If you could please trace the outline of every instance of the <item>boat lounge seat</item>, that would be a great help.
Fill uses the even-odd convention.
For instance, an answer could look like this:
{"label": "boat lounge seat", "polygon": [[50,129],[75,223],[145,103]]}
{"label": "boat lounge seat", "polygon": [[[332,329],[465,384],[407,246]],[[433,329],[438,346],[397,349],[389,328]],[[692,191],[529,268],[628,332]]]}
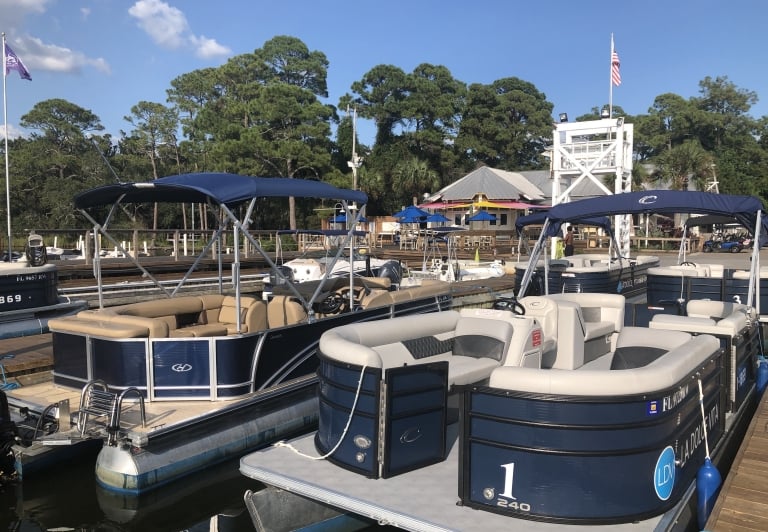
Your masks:
{"label": "boat lounge seat", "polygon": [[267,305],[267,319],[270,328],[281,327],[305,322],[308,317],[306,310],[296,297],[285,295],[274,295]]}
{"label": "boat lounge seat", "polygon": [[[114,338],[156,338],[218,336],[237,333],[237,316],[234,297],[222,295],[204,295],[202,296],[186,296],[142,302],[96,310],[81,311],[77,315],[55,320],[49,326],[53,332],[67,332]],[[256,331],[266,329],[266,308],[264,302],[251,297],[241,297],[241,332]]]}
{"label": "boat lounge seat", "polygon": [[[677,340],[684,339],[683,343],[667,351],[641,367],[613,370],[607,368],[599,369],[585,369],[577,371],[502,367],[495,369],[490,376],[489,386],[499,389],[528,393],[538,393],[568,396],[621,396],[656,392],[676,386],[681,380],[705,364],[707,360],[718,352],[721,343],[712,335],[691,336],[679,331],[663,331],[676,334]],[[646,328],[638,332],[646,342],[650,337]]]}
{"label": "boat lounge seat", "polygon": [[541,366],[545,368],[568,369],[575,369],[609,352],[614,338],[623,328],[625,300],[623,296],[616,294],[582,293],[563,293],[546,296],[530,296],[522,298],[520,302],[526,310],[526,316],[535,318],[541,323],[544,341]]}
{"label": "boat lounge seat", "polygon": [[688,315],[684,316],[660,314],[655,315],[648,326],[655,330],[670,330],[685,331],[700,334],[705,333],[733,337],[745,328],[753,318],[750,314],[750,309],[745,305],[727,302],[704,300],[692,300],[687,303],[686,308]]}
{"label": "boat lounge seat", "polygon": [[[443,361],[448,361],[448,387],[479,382],[487,378],[493,370],[504,362],[514,331],[512,323],[507,319],[482,318],[472,314],[481,309],[463,309],[461,313],[454,311],[445,311],[419,317],[418,328],[411,325],[412,321],[406,316],[383,321],[351,324],[333,329],[321,335],[320,349],[324,356],[338,361],[384,369]],[[403,339],[396,342],[390,342],[393,335]],[[500,316],[511,316],[504,311],[496,311]]]}

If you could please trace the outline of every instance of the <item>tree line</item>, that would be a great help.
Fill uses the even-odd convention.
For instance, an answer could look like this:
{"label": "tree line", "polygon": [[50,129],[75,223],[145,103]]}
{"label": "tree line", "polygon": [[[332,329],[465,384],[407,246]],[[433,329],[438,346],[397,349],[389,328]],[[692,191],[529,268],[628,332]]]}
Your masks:
{"label": "tree line", "polygon": [[[319,179],[347,189],[353,187],[351,170],[353,126],[348,108],[375,123],[376,133],[373,146],[356,144],[363,163],[358,172],[358,187],[369,194],[368,215],[389,214],[426,192],[435,192],[481,165],[512,171],[548,168],[545,150],[551,145],[553,104],[532,83],[512,76],[486,84],[461,82],[444,66],[423,63],[409,73],[394,65],[376,65],[355,82],[335,106],[326,103],[329,62],[321,51],[310,51],[299,38],[278,35],[251,53],[235,56],[219,67],[191,71],[171,80],[165,103],[140,101],[124,117],[128,127],[113,139],[92,111],[61,98],[41,101],[22,117],[20,125],[32,133],[8,142],[11,165],[11,214],[15,227],[46,229],[82,228],[84,220],[73,210],[72,199],[78,192],[115,181],[148,181],[170,174],[211,171],[261,176]],[[645,114],[630,117],[616,104],[613,113],[634,124],[634,183],[682,189],[692,184],[700,189],[715,176],[721,192],[768,197],[768,117],[754,118],[748,113],[757,100],[757,93],[736,86],[724,75],[699,81],[699,96],[688,98],[668,93],[657,96]],[[190,227],[194,210],[177,206],[142,206],[126,217],[126,228]],[[289,208],[260,208],[252,227],[318,227],[316,205],[292,201]],[[598,119],[601,105],[575,120]]]}

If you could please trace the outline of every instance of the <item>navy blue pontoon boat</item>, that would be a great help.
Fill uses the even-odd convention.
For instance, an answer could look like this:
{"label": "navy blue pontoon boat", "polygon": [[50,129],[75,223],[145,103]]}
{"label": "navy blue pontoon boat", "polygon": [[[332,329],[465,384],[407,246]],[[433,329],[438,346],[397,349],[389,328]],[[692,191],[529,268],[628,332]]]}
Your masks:
{"label": "navy blue pontoon boat", "polygon": [[[448,308],[451,303],[450,284],[433,281],[404,288],[387,277],[338,277],[294,285],[277,269],[275,277],[281,281],[266,301],[261,294],[243,294],[239,283],[240,247],[235,245],[231,267],[234,286],[215,294],[177,296],[177,292],[201,258],[210,252],[225,230],[232,226],[235,242],[247,241],[272,267],[276,266],[247,225],[260,198],[310,198],[365,205],[365,193],[337,188],[322,182],[298,179],[251,177],[219,173],[170,176],[146,183],[125,183],[101,187],[77,195],[75,205],[101,235],[119,246],[107,230],[125,203],[180,202],[207,204],[220,225],[178,286],[155,300],[80,312],[75,316],[51,320],[54,362],[53,381],[8,391],[9,403],[44,417],[43,427],[59,425],[56,432],[39,431],[33,443],[14,447],[18,472],[27,476],[56,459],[52,450],[95,440],[104,444],[96,460],[96,479],[104,488],[137,495],[211,464],[240,455],[277,438],[310,430],[317,423],[317,346],[321,333],[335,326]],[[106,222],[96,222],[94,212],[108,211]],[[342,248],[353,238],[352,229],[342,236]],[[222,253],[216,254],[223,272]]]}
{"label": "navy blue pontoon boat", "polygon": [[[495,309],[466,309],[411,316],[374,324],[351,324],[326,331],[320,339],[319,429],[315,434],[292,439],[242,457],[240,471],[269,487],[245,496],[255,522],[278,517],[269,511],[271,501],[292,497],[292,523],[278,523],[274,526],[305,526],[321,507],[409,530],[584,530],[584,525],[614,531],[701,529],[720,486],[697,482],[698,476],[716,479],[712,464],[725,474],[752,416],[759,394],[756,377],[759,362],[764,364],[758,314],[749,296],[742,303],[710,300],[687,300],[684,315],[658,313],[643,327],[626,325],[627,299],[621,294],[580,292],[525,296],[498,301]],[[736,199],[646,191],[569,204],[572,211],[553,208],[547,216],[577,219],[620,211],[654,211],[730,209]],[[759,242],[768,236],[761,204],[755,198],[739,198],[744,223],[751,226]],[[748,293],[756,290],[759,254],[754,250]]]}

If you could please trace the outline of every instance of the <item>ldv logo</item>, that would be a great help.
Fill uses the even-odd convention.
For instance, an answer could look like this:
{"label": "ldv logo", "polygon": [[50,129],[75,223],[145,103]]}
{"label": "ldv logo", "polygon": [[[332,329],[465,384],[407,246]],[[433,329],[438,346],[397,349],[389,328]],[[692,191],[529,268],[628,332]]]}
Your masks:
{"label": "ldv logo", "polygon": [[183,364],[179,363],[181,364],[175,364],[171,367],[172,371],[177,372],[187,372],[192,370],[192,366],[193,365],[185,363]]}

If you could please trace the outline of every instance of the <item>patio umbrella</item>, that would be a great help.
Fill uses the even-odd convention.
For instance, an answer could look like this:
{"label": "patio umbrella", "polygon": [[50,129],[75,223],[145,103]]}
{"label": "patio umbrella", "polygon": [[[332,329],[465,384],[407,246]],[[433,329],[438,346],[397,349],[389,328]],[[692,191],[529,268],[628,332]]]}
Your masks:
{"label": "patio umbrella", "polygon": [[443,215],[439,213],[433,213],[435,214],[428,215],[426,219],[427,222],[436,223],[444,223],[450,221],[448,218]]}
{"label": "patio umbrella", "polygon": [[471,222],[482,221],[496,221],[496,215],[491,214],[484,210],[481,210],[467,220]]}
{"label": "patio umbrella", "polygon": [[[346,223],[347,219],[345,214],[339,214],[331,219],[330,222],[333,223]],[[357,222],[365,222],[367,221],[364,217],[360,217],[362,218]]]}
{"label": "patio umbrella", "polygon": [[[408,218],[410,219],[417,218],[416,222],[421,221],[428,216],[430,213],[414,205],[410,205],[401,211],[392,215],[393,217],[398,218]],[[414,223],[413,221],[409,222],[403,222],[403,220],[400,220],[401,222],[406,223]]]}

